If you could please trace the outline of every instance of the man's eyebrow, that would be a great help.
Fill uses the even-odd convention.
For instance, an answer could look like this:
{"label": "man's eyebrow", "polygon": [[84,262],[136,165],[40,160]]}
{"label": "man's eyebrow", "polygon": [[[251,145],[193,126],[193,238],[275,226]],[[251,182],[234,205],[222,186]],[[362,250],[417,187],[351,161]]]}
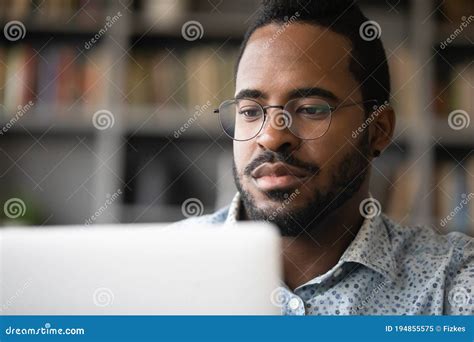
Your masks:
{"label": "man's eyebrow", "polygon": [[262,98],[260,99],[265,99],[267,98],[265,94],[261,91],[256,89],[243,89],[239,91],[235,97],[237,99],[248,98],[253,99]]}
{"label": "man's eyebrow", "polygon": [[305,97],[315,96],[323,98],[330,100],[338,101],[339,99],[335,94],[328,90],[318,87],[306,87],[304,88],[300,88],[292,90],[289,94],[289,99],[291,99]]}
{"label": "man's eyebrow", "polygon": [[[318,87],[306,87],[302,88],[298,88],[293,90],[289,92],[288,98],[291,99],[305,97],[315,96],[330,100],[339,101],[339,98],[335,94],[328,90]],[[246,88],[239,91],[235,97],[237,99],[247,98],[254,99],[266,99],[268,96],[263,92],[259,90],[255,89],[250,89]]]}

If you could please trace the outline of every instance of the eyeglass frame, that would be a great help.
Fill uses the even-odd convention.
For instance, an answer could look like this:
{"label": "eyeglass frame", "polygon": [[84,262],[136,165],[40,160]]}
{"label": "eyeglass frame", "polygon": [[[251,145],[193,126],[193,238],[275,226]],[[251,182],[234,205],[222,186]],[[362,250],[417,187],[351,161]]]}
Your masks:
{"label": "eyeglass frame", "polygon": [[[235,99],[224,100],[219,106],[219,107],[213,110],[213,114],[218,114],[221,127],[226,135],[230,138],[235,141],[248,141],[257,137],[265,126],[266,119],[268,115],[266,110],[272,108],[277,108],[283,110],[287,106],[289,102],[293,101],[294,99],[288,101],[284,106],[280,105],[268,105],[264,106],[262,105],[254,99],[250,98],[233,98]],[[249,100],[256,103],[261,109],[263,113],[263,120],[262,124],[260,128],[256,134],[250,138],[244,140],[242,139],[236,139],[232,137],[227,133],[222,125],[222,120],[220,120],[220,108],[225,102],[230,101],[237,101],[239,100]],[[356,105],[369,103],[374,102],[377,107],[379,100],[375,99],[371,99],[357,102],[345,103],[341,103],[337,105],[332,106],[324,100],[319,99],[327,103],[330,110],[330,114],[331,118],[328,127],[324,133],[318,137],[314,138],[307,138],[309,139],[299,137],[297,138],[304,140],[314,140],[318,139],[322,137],[329,131],[330,125],[332,121],[332,113],[338,110],[338,109]],[[297,135],[288,128],[292,134]],[[304,98],[312,98],[310,97],[301,97]],[[292,115],[291,113],[288,114]]]}

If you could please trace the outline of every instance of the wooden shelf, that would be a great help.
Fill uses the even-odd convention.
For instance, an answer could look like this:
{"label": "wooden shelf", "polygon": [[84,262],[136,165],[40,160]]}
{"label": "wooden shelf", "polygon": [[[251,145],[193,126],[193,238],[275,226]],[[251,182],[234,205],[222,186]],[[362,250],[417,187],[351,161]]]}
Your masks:
{"label": "wooden shelf", "polygon": [[[7,129],[9,133],[26,133],[41,134],[45,133],[50,134],[63,134],[74,136],[78,134],[92,134],[96,130],[92,123],[92,115],[83,110],[72,110],[67,112],[58,108],[46,106],[47,107],[34,107],[19,117],[16,121],[11,123],[11,127]],[[0,113],[0,127],[6,127],[11,121],[13,117],[10,113],[15,112],[9,110],[8,114],[4,111]]]}
{"label": "wooden shelf", "polygon": [[[459,35],[458,35],[449,43],[448,43],[446,48],[453,47],[474,47],[474,28],[471,22]],[[460,29],[460,24],[448,24],[444,23],[439,27],[434,46],[439,48],[441,43],[446,41],[455,31]]]}
{"label": "wooden shelf", "polygon": [[440,144],[444,145],[457,146],[455,147],[464,146],[474,148],[474,126],[472,123],[467,127],[459,130],[455,130],[450,127],[447,119],[445,120],[438,119],[434,121],[433,133],[433,137],[436,139],[440,138]]}
{"label": "wooden shelf", "polygon": [[[159,21],[153,22],[145,18],[143,14],[138,14],[142,19],[135,21],[132,30],[133,34],[138,35],[176,37],[182,39],[182,35],[181,31],[183,24],[189,21],[197,21],[203,26],[203,34],[201,39],[214,38],[222,38],[227,39],[232,38],[241,40],[246,29],[245,23],[251,23],[251,18],[248,14],[236,13],[206,13],[194,12],[192,13],[184,13],[179,19],[169,22],[160,18]],[[189,44],[194,43],[190,41]]]}
{"label": "wooden shelf", "polygon": [[[160,104],[155,106],[148,105],[142,106],[133,106],[125,107],[123,114],[124,119],[120,127],[120,132],[124,135],[158,137],[172,137],[175,131],[184,130],[178,137],[185,139],[190,138],[216,139],[222,137],[222,132],[217,119],[211,112],[202,114],[198,119],[187,124],[192,119],[191,115],[179,108],[169,107],[158,110]],[[21,117],[9,130],[13,133],[27,133],[25,129],[34,134],[69,134],[73,137],[78,134],[100,134],[99,130],[95,128],[92,122],[93,109],[81,109],[69,110],[66,114],[66,110],[52,107],[42,107],[32,109]],[[433,139],[441,138],[440,142],[444,145],[463,146],[474,146],[474,124],[461,130],[455,130],[449,127],[447,119],[434,118],[433,123],[433,130],[431,134]],[[415,142],[416,138],[410,136],[420,132],[420,127],[414,127],[406,117],[400,116],[397,119],[396,129],[394,135],[396,143],[407,144],[410,139]],[[4,113],[0,113],[0,127],[4,127],[9,121]],[[193,113],[191,108],[188,113]]]}

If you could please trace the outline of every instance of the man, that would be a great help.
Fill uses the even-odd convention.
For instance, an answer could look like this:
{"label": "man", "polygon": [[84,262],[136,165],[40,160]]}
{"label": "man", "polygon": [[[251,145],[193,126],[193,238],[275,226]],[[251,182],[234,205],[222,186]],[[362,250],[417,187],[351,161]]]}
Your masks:
{"label": "man", "polygon": [[214,214],[192,219],[196,222],[224,223],[239,220],[267,220],[277,224],[283,239],[284,278],[287,298],[282,309],[285,314],[294,315],[313,314],[334,315],[469,314],[473,314],[474,253],[472,239],[458,232],[442,236],[425,227],[403,227],[384,216],[369,192],[370,164],[390,144],[395,124],[395,115],[389,104],[390,82],[385,53],[380,39],[364,39],[359,28],[368,20],[352,1],[265,1],[255,23],[246,34],[237,64],[235,99],[224,102],[217,110],[225,133],[234,139],[234,177],[238,192],[230,206]]}

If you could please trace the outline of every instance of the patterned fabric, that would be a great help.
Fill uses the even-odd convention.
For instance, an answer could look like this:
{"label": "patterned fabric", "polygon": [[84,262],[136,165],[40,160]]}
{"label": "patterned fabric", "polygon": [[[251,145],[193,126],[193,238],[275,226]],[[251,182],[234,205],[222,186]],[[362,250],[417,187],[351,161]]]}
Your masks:
{"label": "patterned fabric", "polygon": [[[365,219],[358,233],[338,262],[333,268],[291,291],[286,285],[282,284],[278,302],[283,314],[292,315],[474,315],[474,239],[456,231],[442,236],[430,228],[421,226],[411,227],[399,225],[382,214],[369,219]],[[240,205],[240,198],[238,193],[229,207],[220,210],[213,214],[185,220],[180,223],[234,223],[239,219]]]}

